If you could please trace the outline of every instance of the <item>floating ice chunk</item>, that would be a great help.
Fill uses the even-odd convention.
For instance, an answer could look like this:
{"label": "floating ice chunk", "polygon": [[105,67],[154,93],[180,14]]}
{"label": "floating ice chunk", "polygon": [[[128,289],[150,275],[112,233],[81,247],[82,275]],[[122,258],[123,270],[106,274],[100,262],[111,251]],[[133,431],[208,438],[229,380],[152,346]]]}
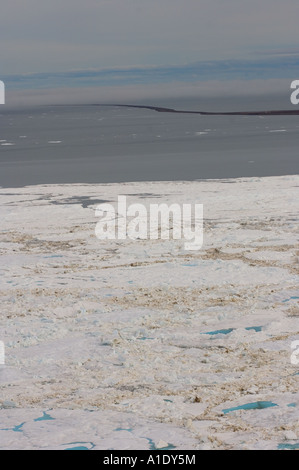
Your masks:
{"label": "floating ice chunk", "polygon": [[94,446],[95,445],[91,442],[72,442],[66,445],[74,445],[74,447],[69,447],[64,450],[89,450],[93,448]]}
{"label": "floating ice chunk", "polygon": [[161,439],[156,445],[156,449],[163,449],[168,448],[169,444],[168,443]]}
{"label": "floating ice chunk", "polygon": [[270,133],[277,132],[286,132],[286,129],[278,129],[274,130],[269,130]]}
{"label": "floating ice chunk", "polygon": [[253,326],[252,327],[248,327],[244,328],[248,331],[253,330],[256,332],[261,332],[262,328],[262,326]]}

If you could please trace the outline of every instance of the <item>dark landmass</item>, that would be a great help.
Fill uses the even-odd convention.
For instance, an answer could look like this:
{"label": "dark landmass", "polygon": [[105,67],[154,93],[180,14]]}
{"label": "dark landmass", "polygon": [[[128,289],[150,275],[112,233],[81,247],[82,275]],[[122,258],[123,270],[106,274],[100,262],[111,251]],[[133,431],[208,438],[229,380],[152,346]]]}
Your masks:
{"label": "dark landmass", "polygon": [[201,111],[191,110],[179,110],[172,108],[144,105],[118,104],[107,104],[105,103],[101,104],[94,103],[86,105],[82,104],[60,105],[54,105],[55,107],[62,106],[79,107],[88,106],[111,107],[119,107],[132,108],[147,109],[162,113],[190,114],[207,115],[234,115],[257,116],[285,115],[299,115],[299,109],[285,110],[276,110],[254,111],[240,111],[218,112]]}
{"label": "dark landmass", "polygon": [[299,109],[291,110],[279,110],[257,111],[248,111],[216,112],[198,111],[182,110],[178,110],[170,108],[151,106],[141,105],[119,104],[95,104],[92,106],[108,106],[132,108],[137,108],[148,109],[153,110],[158,112],[173,113],[188,114],[211,115],[268,115],[299,115]]}

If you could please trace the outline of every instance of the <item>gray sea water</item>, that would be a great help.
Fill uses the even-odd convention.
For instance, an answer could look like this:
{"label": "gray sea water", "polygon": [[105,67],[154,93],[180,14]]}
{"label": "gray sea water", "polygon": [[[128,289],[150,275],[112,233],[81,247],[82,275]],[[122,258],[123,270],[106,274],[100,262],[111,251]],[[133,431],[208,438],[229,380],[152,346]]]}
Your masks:
{"label": "gray sea water", "polygon": [[[16,187],[38,184],[67,183],[104,183],[130,181],[153,181],[190,180],[299,174],[299,116],[205,116],[190,114],[159,113],[153,110],[112,106],[96,106],[88,104],[84,105],[39,106],[7,109],[3,106],[0,111],[0,187]],[[181,99],[143,103],[147,105],[172,107],[178,110],[221,111],[244,111],[293,108],[286,101],[276,102],[251,97],[244,100],[231,99],[209,100]]]}

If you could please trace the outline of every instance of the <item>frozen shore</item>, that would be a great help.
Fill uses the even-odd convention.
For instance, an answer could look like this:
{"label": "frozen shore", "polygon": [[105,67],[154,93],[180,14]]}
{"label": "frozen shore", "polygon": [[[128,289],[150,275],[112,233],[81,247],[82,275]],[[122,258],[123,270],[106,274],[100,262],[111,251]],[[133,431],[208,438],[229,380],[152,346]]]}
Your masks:
{"label": "frozen shore", "polygon": [[[88,185],[45,185],[0,189],[0,296],[1,302],[0,339],[5,345],[5,365],[0,367],[0,449],[152,449],[165,448],[188,449],[291,449],[299,447],[299,418],[298,365],[292,361],[292,343],[299,339],[299,293],[298,200],[299,176],[291,176],[186,182],[154,182]],[[116,204],[118,195],[126,195],[131,203],[198,203],[204,206],[204,245],[199,251],[185,251],[184,240],[99,240],[95,235],[95,207],[102,201]]]}

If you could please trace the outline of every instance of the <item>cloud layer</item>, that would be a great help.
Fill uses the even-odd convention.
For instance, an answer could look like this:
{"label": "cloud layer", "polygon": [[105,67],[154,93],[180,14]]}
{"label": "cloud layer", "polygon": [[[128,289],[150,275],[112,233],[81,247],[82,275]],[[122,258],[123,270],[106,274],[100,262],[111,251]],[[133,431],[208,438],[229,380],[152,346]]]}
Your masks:
{"label": "cloud layer", "polygon": [[258,54],[282,50],[287,51],[297,46],[298,32],[299,1],[295,0],[250,0],[172,0],[84,0],[53,0],[49,3],[38,0],[12,0],[1,5],[0,30],[1,75],[40,72],[61,72],[65,70],[110,67],[117,66],[183,64],[195,61],[229,59],[253,58]]}

